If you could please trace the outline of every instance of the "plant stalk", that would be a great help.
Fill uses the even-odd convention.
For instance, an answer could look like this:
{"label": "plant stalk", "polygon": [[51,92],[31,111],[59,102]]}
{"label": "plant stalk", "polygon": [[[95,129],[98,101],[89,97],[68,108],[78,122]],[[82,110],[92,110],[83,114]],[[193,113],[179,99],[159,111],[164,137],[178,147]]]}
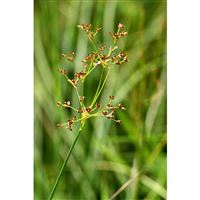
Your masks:
{"label": "plant stalk", "polygon": [[50,195],[48,199],[49,200],[51,200],[53,197],[58,185],[62,175],[64,171],[65,167],[67,164],[72,152],[77,141],[80,135],[81,131],[83,127],[83,125],[79,130],[72,144],[66,157],[64,162],[58,175],[52,190]]}

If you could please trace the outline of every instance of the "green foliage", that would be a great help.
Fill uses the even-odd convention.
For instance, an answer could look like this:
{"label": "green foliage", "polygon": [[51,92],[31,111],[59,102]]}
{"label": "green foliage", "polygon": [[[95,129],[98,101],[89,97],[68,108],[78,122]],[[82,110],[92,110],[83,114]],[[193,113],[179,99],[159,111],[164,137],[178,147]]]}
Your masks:
{"label": "green foliage", "polygon": [[[47,199],[53,184],[75,135],[71,132],[57,128],[56,124],[62,121],[66,121],[71,113],[67,110],[58,109],[55,103],[60,100],[72,99],[73,104],[77,104],[75,91],[71,90],[65,79],[57,73],[59,68],[65,68],[71,73],[79,71],[82,67],[78,61],[83,60],[85,56],[92,47],[84,33],[77,28],[77,24],[88,23],[102,27],[102,35],[96,39],[96,43],[110,45],[110,40],[108,32],[113,32],[118,23],[122,22],[130,34],[120,42],[120,47],[130,56],[127,64],[114,67],[103,92],[102,96],[115,95],[115,103],[122,102],[128,110],[124,112],[119,112],[117,117],[122,120],[122,125],[118,126],[103,118],[90,119],[80,136],[54,197],[59,200],[70,199],[108,199],[122,186],[128,181],[128,185],[114,199],[166,199],[166,2],[128,1],[34,1],[34,48],[35,53],[34,62],[34,142],[34,180],[35,200]],[[101,72],[98,68],[86,83],[85,92],[87,96],[92,98],[96,89]],[[64,52],[69,53],[71,50],[76,52],[75,58],[77,61],[74,66],[64,63],[60,56]],[[100,97],[100,103],[104,103],[105,99]]]}

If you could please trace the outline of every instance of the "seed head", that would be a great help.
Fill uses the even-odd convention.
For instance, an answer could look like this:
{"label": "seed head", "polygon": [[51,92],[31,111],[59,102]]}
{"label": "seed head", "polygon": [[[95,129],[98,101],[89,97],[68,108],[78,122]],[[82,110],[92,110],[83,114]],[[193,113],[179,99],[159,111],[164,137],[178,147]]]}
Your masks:
{"label": "seed head", "polygon": [[57,124],[58,129],[59,128],[63,128],[63,124]]}
{"label": "seed head", "polygon": [[124,31],[120,33],[120,35],[121,37],[129,35],[128,34],[128,32],[126,31]]}
{"label": "seed head", "polygon": [[86,110],[88,113],[92,110],[91,109],[90,107],[87,107]]}
{"label": "seed head", "polygon": [[73,121],[77,121],[75,120],[77,119],[75,115],[73,118]]}
{"label": "seed head", "polygon": [[66,75],[67,73],[68,72],[64,69],[58,69],[58,72],[61,74]]}
{"label": "seed head", "polygon": [[84,96],[80,96],[79,98],[80,102],[84,102],[82,101],[86,98]]}
{"label": "seed head", "polygon": [[68,121],[68,125],[70,126],[74,123],[73,122],[70,118]]}
{"label": "seed head", "polygon": [[107,112],[106,110],[102,112],[103,115],[107,115],[108,114],[108,110]]}
{"label": "seed head", "polygon": [[123,29],[124,27],[125,26],[121,23],[118,24],[118,29]]}
{"label": "seed head", "polygon": [[99,108],[100,106],[99,102],[98,104],[97,102],[95,105],[95,108]]}
{"label": "seed head", "polygon": [[63,107],[67,108],[70,107],[71,104],[70,101],[65,101],[63,105]]}
{"label": "seed head", "polygon": [[71,52],[69,57],[68,58],[69,61],[72,62],[74,61],[74,54],[76,53],[72,52]]}
{"label": "seed head", "polygon": [[109,97],[112,101],[115,97],[116,96],[109,96]]}
{"label": "seed head", "polygon": [[63,104],[59,101],[57,101],[56,105],[59,107]]}
{"label": "seed head", "polygon": [[121,124],[121,120],[117,120],[115,121],[117,125],[120,125]]}
{"label": "seed head", "polygon": [[61,54],[63,58],[66,58],[68,56],[64,53]]}
{"label": "seed head", "polygon": [[78,110],[78,113],[83,113],[83,111],[80,107]]}
{"label": "seed head", "polygon": [[100,32],[102,29],[103,28],[97,27],[96,30],[98,32]]}

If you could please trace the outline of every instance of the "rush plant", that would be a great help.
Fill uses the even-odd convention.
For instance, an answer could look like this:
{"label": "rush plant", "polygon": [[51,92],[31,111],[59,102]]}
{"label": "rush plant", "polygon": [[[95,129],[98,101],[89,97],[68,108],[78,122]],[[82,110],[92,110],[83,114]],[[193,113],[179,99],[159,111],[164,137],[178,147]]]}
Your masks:
{"label": "rush plant", "polygon": [[[101,105],[98,103],[98,99],[102,92],[108,78],[110,72],[110,68],[116,65],[120,65],[124,63],[128,62],[128,56],[124,53],[118,51],[117,41],[121,38],[128,35],[127,31],[124,31],[124,25],[119,22],[118,28],[116,33],[110,33],[113,41],[113,44],[107,48],[104,46],[97,47],[95,43],[95,37],[102,29],[98,27],[94,29],[91,24],[82,24],[77,26],[83,30],[86,34],[94,49],[94,51],[88,54],[82,62],[83,67],[82,71],[76,72],[74,75],[73,79],[69,79],[68,73],[66,69],[58,69],[59,73],[65,77],[67,81],[74,89],[76,93],[79,104],[78,108],[72,107],[70,99],[63,102],[59,101],[57,102],[57,106],[61,108],[74,110],[78,114],[75,116],[73,116],[65,122],[56,125],[60,128],[65,128],[70,131],[73,131],[73,126],[78,125],[79,127],[78,132],[71,146],[55,182],[49,197],[49,200],[53,198],[55,192],[65,168],[67,164],[76,143],[85,124],[88,119],[96,117],[103,117],[109,120],[111,120],[118,124],[121,124],[121,120],[115,118],[115,114],[118,109],[126,110],[124,106],[121,103],[116,105],[113,102],[115,97],[112,95],[106,97],[108,100],[106,105]],[[85,101],[84,88],[86,78],[91,75],[94,70],[101,67],[102,71],[100,76],[98,85],[93,99],[89,105],[86,105]],[[70,62],[74,62],[75,54],[76,53],[72,52],[68,55],[63,52],[62,57]]]}

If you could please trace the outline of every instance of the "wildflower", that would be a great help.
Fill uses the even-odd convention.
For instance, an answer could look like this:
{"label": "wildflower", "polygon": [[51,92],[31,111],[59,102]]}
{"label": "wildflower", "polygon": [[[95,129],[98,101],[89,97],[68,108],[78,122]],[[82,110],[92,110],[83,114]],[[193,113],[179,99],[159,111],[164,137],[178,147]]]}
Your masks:
{"label": "wildflower", "polygon": [[63,124],[57,124],[58,129],[59,128],[63,128]]}
{"label": "wildflower", "polygon": [[87,32],[89,32],[90,29],[91,31],[92,25],[90,24],[83,24],[76,26]]}
{"label": "wildflower", "polygon": [[64,69],[58,69],[58,72],[61,74],[66,75],[67,73],[68,72]]}
{"label": "wildflower", "polygon": [[68,56],[64,53],[61,54],[63,58],[66,58]]}
{"label": "wildflower", "polygon": [[56,105],[59,107],[63,104],[59,101],[57,101]]}
{"label": "wildflower", "polygon": [[113,96],[109,96],[109,97],[112,101],[115,97]]}
{"label": "wildflower", "polygon": [[99,108],[100,106],[99,102],[98,104],[97,102],[95,105],[95,108]]}
{"label": "wildflower", "polygon": [[129,32],[125,31],[120,33],[120,37],[127,36],[129,34],[127,33]]}
{"label": "wildflower", "polygon": [[78,82],[78,79],[73,79],[68,81],[74,86],[75,88]]}
{"label": "wildflower", "polygon": [[73,122],[70,118],[68,121],[68,125],[70,126],[74,123]]}
{"label": "wildflower", "polygon": [[65,101],[63,105],[63,107],[67,108],[70,107],[70,103],[71,105],[70,101]]}
{"label": "wildflower", "polygon": [[126,110],[125,106],[124,108],[122,104],[118,104],[118,108],[123,109],[121,110]]}
{"label": "wildflower", "polygon": [[103,115],[107,115],[108,114],[108,110],[107,112],[106,110],[102,112]]}
{"label": "wildflower", "polygon": [[99,47],[100,51],[104,51],[105,49],[105,45],[104,47],[103,45]]}
{"label": "wildflower", "polygon": [[72,118],[74,122],[75,120],[76,122],[76,116],[75,116]]}
{"label": "wildflower", "polygon": [[87,107],[86,110],[88,113],[92,110],[91,109],[90,107]]}
{"label": "wildflower", "polygon": [[98,32],[100,32],[102,29],[103,28],[97,27],[96,30]]}
{"label": "wildflower", "polygon": [[117,125],[120,125],[121,124],[121,120],[117,120],[115,121]]}
{"label": "wildflower", "polygon": [[69,57],[68,58],[69,61],[73,62],[74,60],[74,54],[76,53],[72,52],[71,52]]}
{"label": "wildflower", "polygon": [[77,111],[79,113],[83,113],[83,111],[80,107]]}
{"label": "wildflower", "polygon": [[86,98],[84,96],[80,96],[79,98],[80,102],[84,102],[82,101]]}
{"label": "wildflower", "polygon": [[124,27],[125,26],[121,23],[118,24],[118,29],[123,29]]}

